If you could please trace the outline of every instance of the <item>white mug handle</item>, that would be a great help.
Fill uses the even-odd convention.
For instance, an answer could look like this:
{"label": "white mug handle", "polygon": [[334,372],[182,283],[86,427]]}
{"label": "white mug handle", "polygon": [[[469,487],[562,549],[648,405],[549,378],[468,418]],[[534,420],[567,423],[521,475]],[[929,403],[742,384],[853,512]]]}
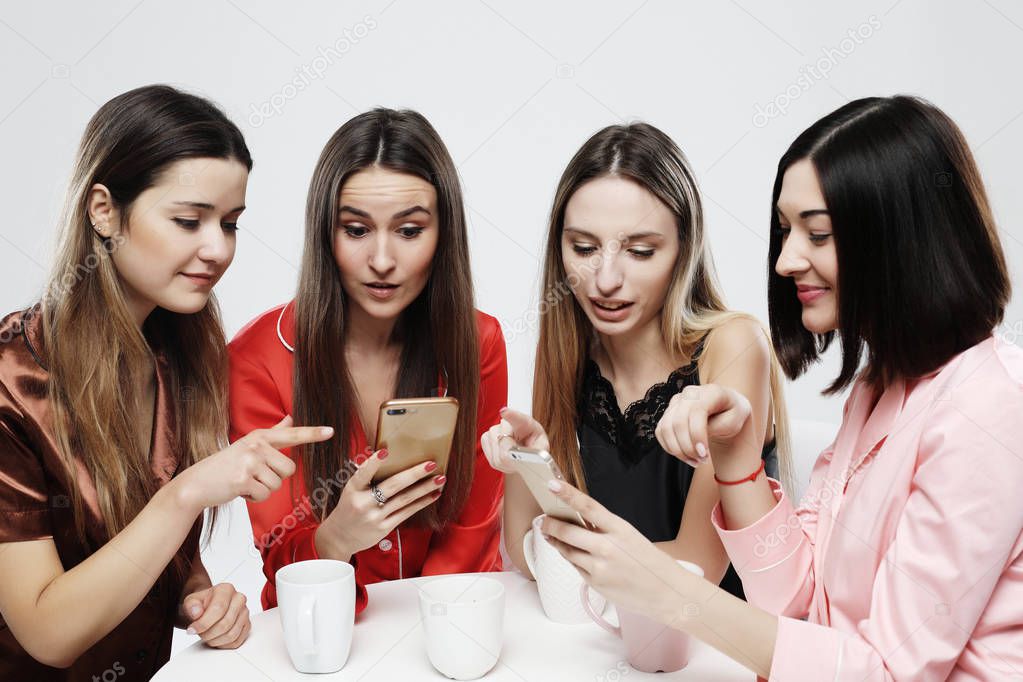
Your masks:
{"label": "white mug handle", "polygon": [[307,655],[316,655],[316,649],[314,619],[315,609],[315,596],[311,594],[303,595],[298,608],[297,619],[299,645]]}
{"label": "white mug handle", "polygon": [[584,609],[592,620],[610,633],[620,638],[622,637],[621,627],[613,625],[593,610],[590,602],[589,585],[584,582],[580,587],[580,598]]}
{"label": "white mug handle", "polygon": [[535,553],[532,540],[533,536],[533,528],[526,532],[523,538],[523,542],[522,547],[525,560],[530,572],[536,580],[536,572],[535,563],[536,565]]}

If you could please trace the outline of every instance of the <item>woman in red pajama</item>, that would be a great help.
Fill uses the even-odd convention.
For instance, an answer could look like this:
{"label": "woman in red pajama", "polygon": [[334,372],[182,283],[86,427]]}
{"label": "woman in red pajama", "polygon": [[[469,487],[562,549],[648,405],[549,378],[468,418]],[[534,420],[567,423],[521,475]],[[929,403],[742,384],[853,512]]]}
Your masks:
{"label": "woman in red pajama", "polygon": [[[322,152],[309,188],[303,261],[297,298],[252,320],[229,345],[231,437],[292,415],[296,424],[326,424],[335,427],[336,438],[288,453],[296,460],[297,473],[266,501],[248,504],[256,544],[262,555],[267,582],[262,597],[264,609],[276,606],[274,575],[279,568],[296,561],[326,557],[351,562],[356,568],[357,612],[367,607],[365,585],[379,581],[437,574],[502,570],[499,548],[503,476],[488,466],[478,442],[507,400],[506,346],[496,319],[475,309],[464,209],[454,163],[433,127],[416,112],[379,109],[354,117],[336,132]],[[378,406],[389,398],[439,395],[457,397],[460,408],[448,465],[442,476],[433,462],[417,465],[381,481],[375,496],[370,479],[387,451],[371,452]]]}

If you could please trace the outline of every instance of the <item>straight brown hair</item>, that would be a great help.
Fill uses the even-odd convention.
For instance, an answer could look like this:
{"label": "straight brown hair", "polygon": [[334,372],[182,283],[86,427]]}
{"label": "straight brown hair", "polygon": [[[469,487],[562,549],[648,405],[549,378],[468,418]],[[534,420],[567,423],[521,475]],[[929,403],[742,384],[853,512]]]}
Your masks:
{"label": "straight brown hair", "polygon": [[333,253],[333,239],[338,220],[340,191],[348,178],[358,171],[375,166],[416,176],[430,183],[437,191],[439,238],[427,285],[418,298],[403,311],[394,333],[402,345],[395,397],[419,397],[438,394],[438,376],[445,375],[447,394],[459,399],[460,407],[446,477],[445,492],[438,502],[415,514],[410,523],[438,530],[457,517],[466,501],[474,473],[479,372],[478,336],[464,207],[457,172],[445,145],[429,122],[417,112],[378,108],[355,117],[340,127],[325,145],[313,174],[307,198],[305,242],[296,301],[296,330],[294,376],[294,417],[297,424],[334,426],[339,437],[299,448],[305,485],[321,520],[336,507],[342,487],[326,486],[328,496],[311,495],[353,462],[352,441],[354,433],[356,394],[343,352],[346,335],[346,301]]}

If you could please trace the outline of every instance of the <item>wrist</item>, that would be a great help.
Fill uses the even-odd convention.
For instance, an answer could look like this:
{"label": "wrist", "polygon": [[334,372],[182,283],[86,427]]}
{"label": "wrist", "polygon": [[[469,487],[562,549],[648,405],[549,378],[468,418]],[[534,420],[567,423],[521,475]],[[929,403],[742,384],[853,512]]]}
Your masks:
{"label": "wrist", "polygon": [[204,511],[205,507],[201,502],[186,470],[169,481],[155,493],[154,498],[161,498],[181,513],[195,517]]}
{"label": "wrist", "polygon": [[758,457],[737,457],[724,462],[714,462],[714,473],[718,483],[722,481],[735,481],[747,478],[759,470],[760,472],[759,476],[766,476],[766,471],[760,470],[763,464],[763,460]]}
{"label": "wrist", "polygon": [[326,523],[321,523],[314,533],[314,545],[317,555],[321,558],[332,559],[346,562],[350,562],[353,552],[349,550],[343,540],[334,536],[330,531]]}
{"label": "wrist", "polygon": [[680,566],[669,584],[674,588],[669,591],[669,598],[661,601],[658,616],[659,621],[672,628],[688,632],[698,621],[702,612],[703,605],[719,587]]}

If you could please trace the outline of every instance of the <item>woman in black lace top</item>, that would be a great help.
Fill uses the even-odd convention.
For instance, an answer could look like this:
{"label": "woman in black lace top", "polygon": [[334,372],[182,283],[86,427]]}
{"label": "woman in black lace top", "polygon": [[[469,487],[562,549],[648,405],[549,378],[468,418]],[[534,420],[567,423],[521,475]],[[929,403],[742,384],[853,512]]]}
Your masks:
{"label": "woman in black lace top", "polygon": [[[706,242],[696,184],[684,155],[667,135],[645,123],[603,129],[583,145],[564,172],[554,201],[547,243],[540,333],[533,393],[535,419],[510,409],[482,440],[491,465],[510,473],[506,452],[514,443],[549,449],[570,483],[581,487],[672,556],[699,564],[709,578],[741,597],[741,585],[709,520],[719,494],[711,466],[694,468],[664,451],[679,425],[672,423],[670,404],[688,387],[711,382],[729,384],[749,398],[757,418],[731,441],[712,444],[725,449],[746,438],[762,444],[766,471],[774,476],[787,451],[784,410],[776,361],[762,325],[750,316],[727,310],[720,296]],[[506,547],[512,561],[528,576],[520,541],[540,509],[518,476],[506,478],[504,521]]]}
{"label": "woman in black lace top", "polygon": [[[664,451],[656,437],[655,430],[672,397],[681,393],[686,386],[699,385],[698,360],[672,371],[666,380],[652,385],[643,397],[631,403],[623,413],[618,406],[613,385],[602,375],[595,361],[587,360],[578,410],[581,419],[577,431],[586,484],[589,494],[618,516],[627,520],[652,542],[667,544],[678,538],[684,508],[695,469]],[[778,458],[774,438],[763,446],[766,473],[777,479]],[[730,565],[720,585],[733,594],[743,598],[741,582]],[[703,343],[701,339],[694,354],[698,359]],[[679,547],[679,557],[692,555]]]}

